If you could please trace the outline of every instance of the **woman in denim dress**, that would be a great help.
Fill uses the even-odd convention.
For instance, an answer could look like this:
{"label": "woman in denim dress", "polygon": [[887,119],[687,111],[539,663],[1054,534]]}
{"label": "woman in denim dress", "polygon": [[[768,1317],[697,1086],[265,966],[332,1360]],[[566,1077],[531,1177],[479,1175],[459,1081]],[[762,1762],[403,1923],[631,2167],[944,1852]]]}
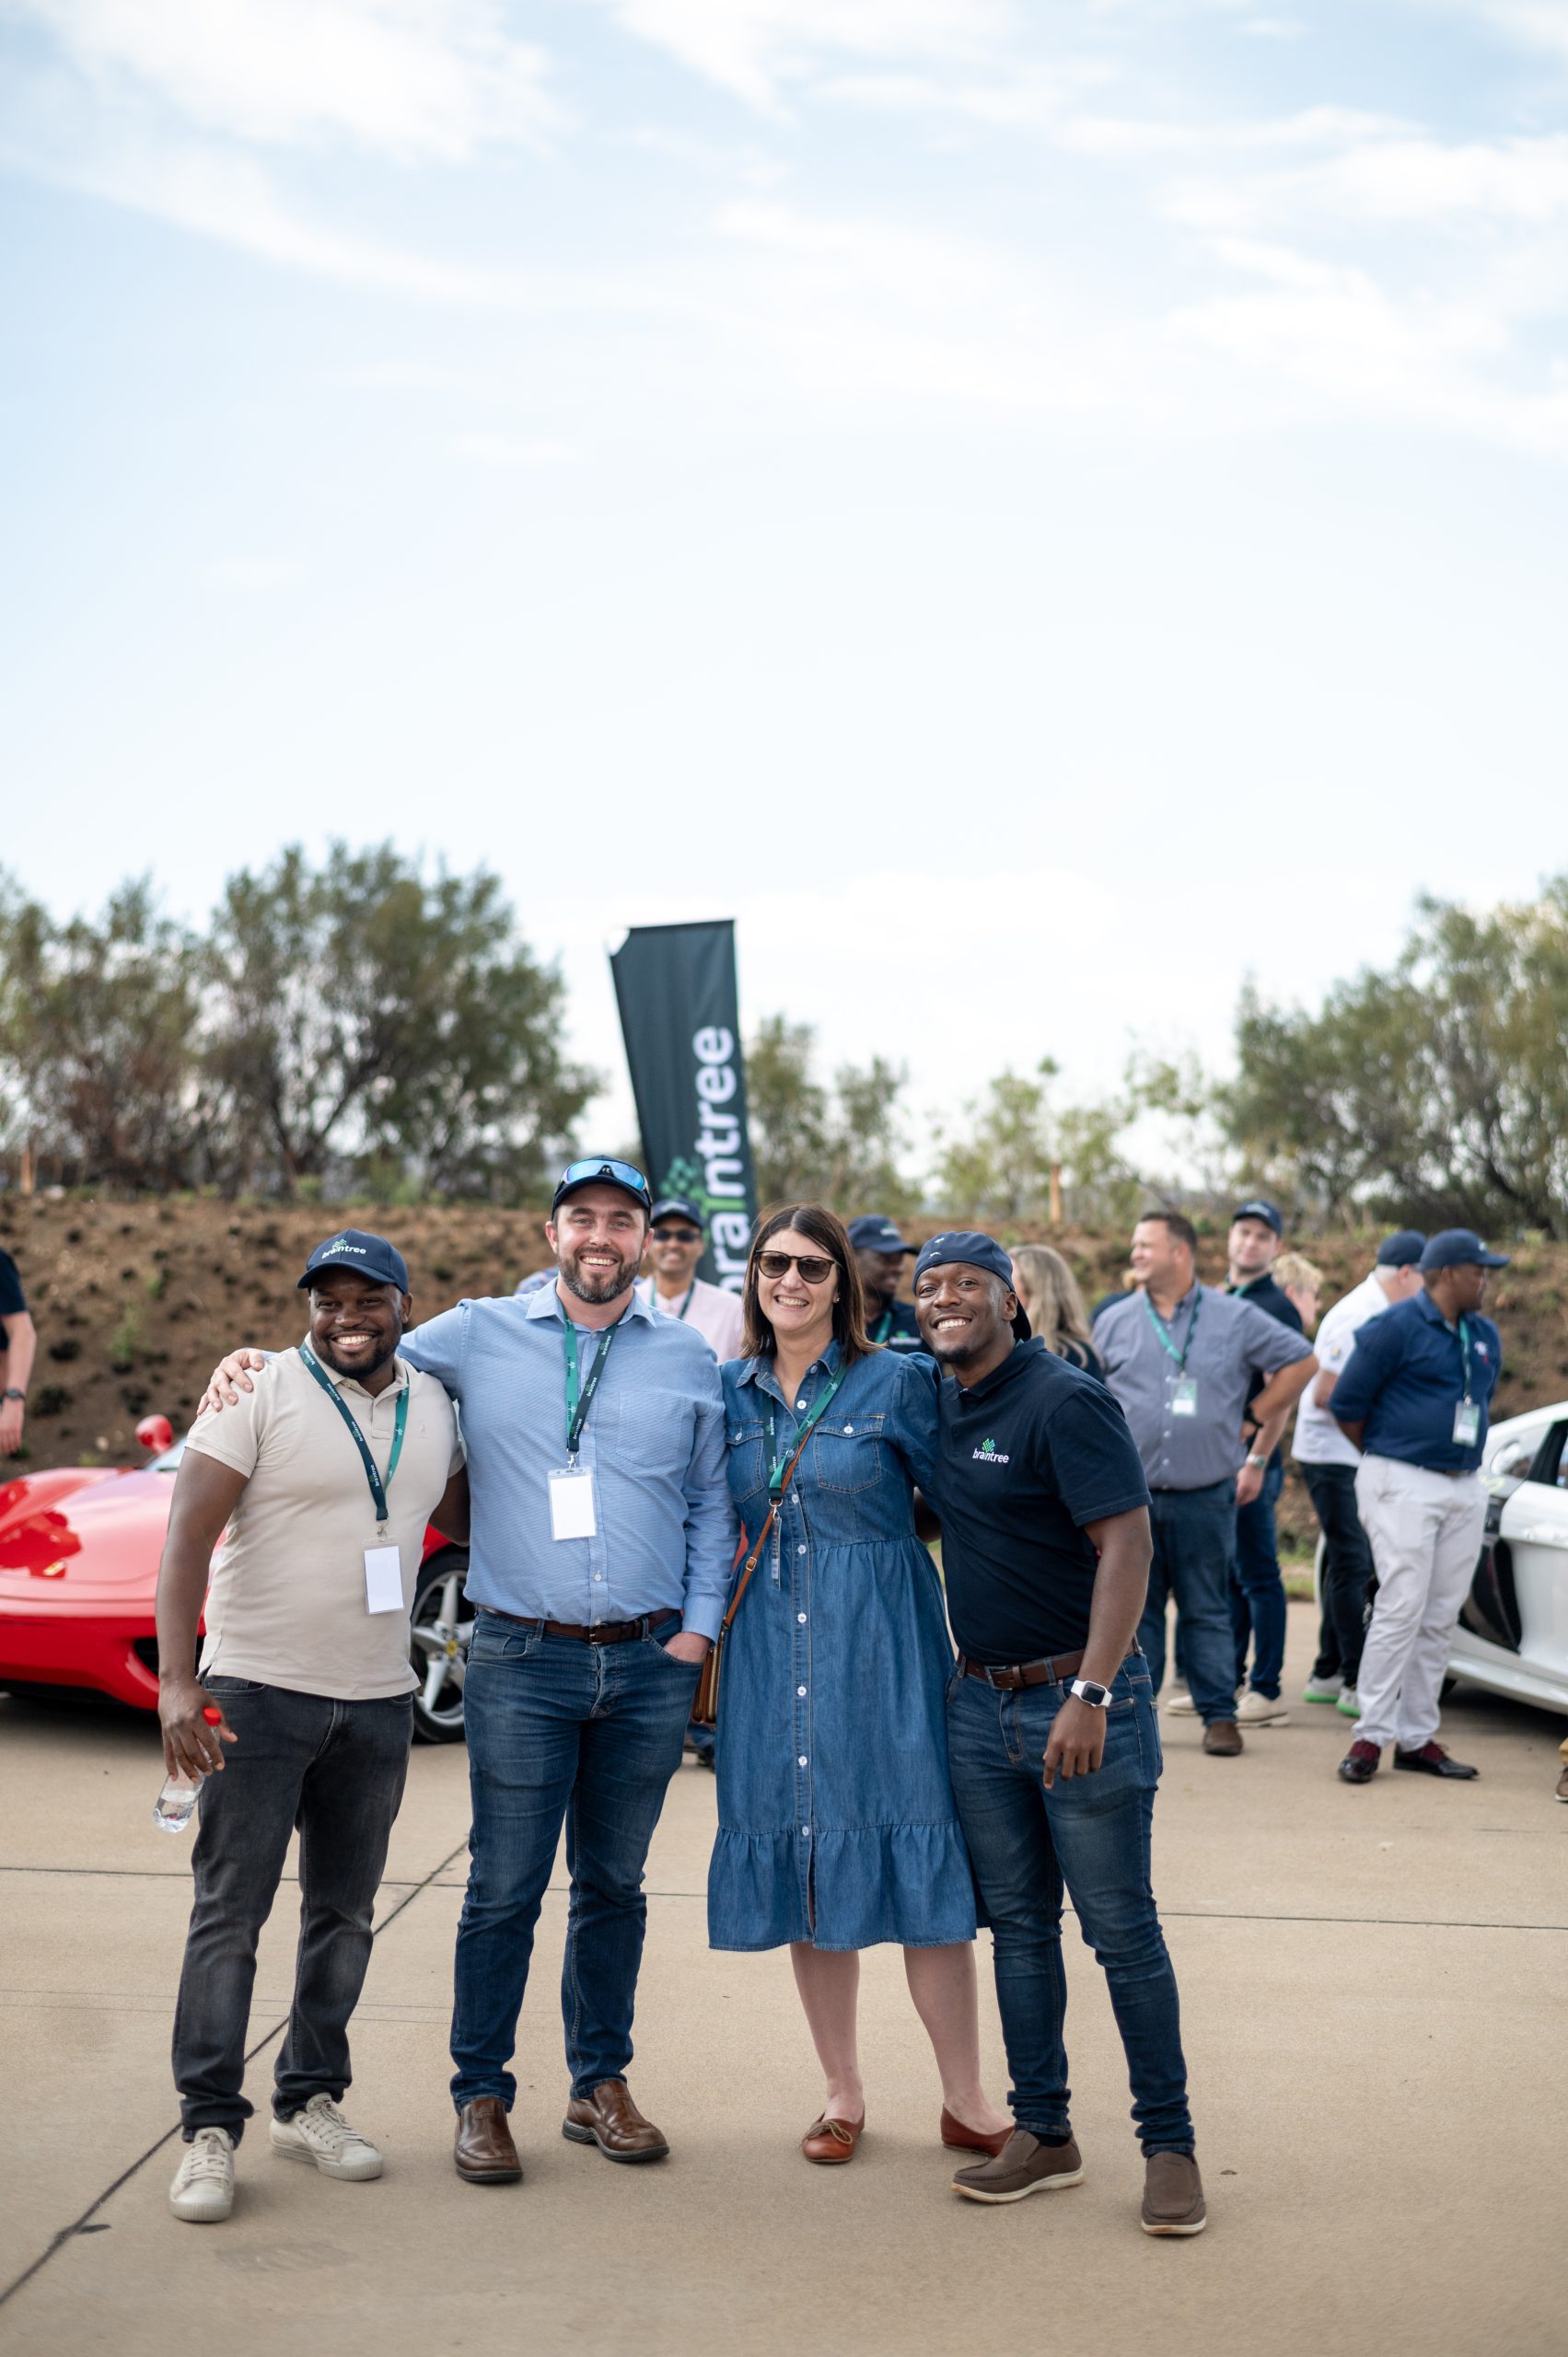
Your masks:
{"label": "woman in denim dress", "polygon": [[830,1211],[805,1204],[774,1212],[754,1237],[745,1283],[747,1356],[723,1366],[730,1485],[751,1552],[768,1514],[770,1467],[787,1465],[807,1423],[811,1430],[726,1641],[717,1736],[718,1829],[709,1877],[709,1940],[715,1948],[755,1951],[786,1945],[826,2083],[822,2113],[802,2140],[807,2158],[827,2164],[853,2159],[865,2116],[855,2040],[859,1949],[888,1941],[902,1945],[911,1995],[933,2044],[943,2086],[942,2140],[951,2147],[996,2152],[1011,2126],[980,2085],[973,1884],[947,1776],[944,1696],[954,1663],[939,1582],[913,1523],[912,1490],[932,1464],[936,1432],[935,1370],[925,1356],[873,1349],[865,1333],[860,1283],[845,1231]]}

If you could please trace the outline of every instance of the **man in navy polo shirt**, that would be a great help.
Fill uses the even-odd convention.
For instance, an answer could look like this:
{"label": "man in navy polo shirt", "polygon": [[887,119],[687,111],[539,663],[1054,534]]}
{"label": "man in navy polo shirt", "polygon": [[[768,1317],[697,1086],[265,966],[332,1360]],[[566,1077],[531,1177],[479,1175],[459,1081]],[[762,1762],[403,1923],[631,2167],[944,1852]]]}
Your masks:
{"label": "man in navy polo shirt", "polygon": [[873,1342],[918,1344],[919,1329],[912,1307],[896,1298],[905,1256],[918,1249],[903,1240],[894,1222],[882,1214],[865,1214],[851,1222],[847,1232],[863,1285],[865,1329]]}
{"label": "man in navy polo shirt", "polygon": [[1083,2164],[1069,2125],[1061,1928],[1064,1890],[1106,1974],[1126,2055],[1146,2169],[1142,2224],[1153,2235],[1194,2235],[1207,2222],[1187,2096],[1176,1983],[1150,1887],[1150,1825],[1161,1757],[1148,1668],[1135,1643],[1152,1552],[1144,1467],[1119,1405],[1101,1384],[1031,1339],[1005,1251],[983,1234],[958,1231],[933,1237],[917,1258],[914,1295],[923,1341],[943,1369],[934,1502],[942,1520],[947,1608],[960,1653],[947,1710],[951,1780],[993,1943],[996,1988],[1011,2074],[1015,2130],[1000,2154],[955,2175],[955,2189],[977,2202],[1005,2203],[1080,2182]]}
{"label": "man in navy polo shirt", "polygon": [[[1232,1621],[1237,1642],[1237,1723],[1241,1727],[1284,1723],[1289,1715],[1281,1696],[1287,1623],[1286,1598],[1278,1558],[1276,1509],[1285,1473],[1280,1440],[1287,1416],[1281,1414],[1271,1428],[1272,1446],[1262,1431],[1253,1433],[1252,1450],[1267,1458],[1258,1496],[1237,1508],[1236,1561],[1231,1584]],[[1283,1218],[1276,1204],[1254,1196],[1242,1202],[1233,1215],[1228,1242],[1227,1294],[1250,1303],[1296,1334],[1304,1332],[1300,1313],[1271,1272],[1283,1243]],[[1247,1418],[1267,1378],[1255,1373],[1249,1395]],[[1250,1687],[1243,1692],[1249,1641],[1253,1655]]]}
{"label": "man in navy polo shirt", "polygon": [[1490,1270],[1508,1265],[1471,1231],[1454,1228],[1432,1237],[1420,1259],[1423,1293],[1388,1309],[1362,1328],[1330,1402],[1335,1418],[1363,1456],[1355,1479],[1357,1508],[1372,1548],[1379,1585],[1358,1673],[1359,1718],[1355,1740],[1338,1771],[1348,1783],[1367,1783],[1378,1770],[1383,1745],[1395,1745],[1394,1766],[1447,1779],[1472,1779],[1478,1771],[1452,1759],[1436,1740],[1441,1687],[1459,1609],[1474,1573],[1485,1519],[1485,1492],[1478,1476],[1501,1359],[1499,1329],[1480,1313]]}

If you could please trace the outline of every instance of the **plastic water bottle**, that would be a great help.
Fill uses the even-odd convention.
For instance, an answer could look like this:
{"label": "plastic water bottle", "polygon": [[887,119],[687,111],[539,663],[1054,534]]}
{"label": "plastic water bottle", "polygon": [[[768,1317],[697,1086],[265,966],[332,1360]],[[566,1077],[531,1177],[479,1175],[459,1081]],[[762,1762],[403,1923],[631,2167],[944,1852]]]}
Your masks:
{"label": "plastic water bottle", "polygon": [[[155,1805],[154,1825],[168,1834],[180,1835],[189,1827],[204,1776],[199,1773],[193,1778],[177,1772],[169,1775],[161,1788]],[[222,1712],[210,1705],[203,1708],[202,1716],[209,1725],[221,1724]]]}

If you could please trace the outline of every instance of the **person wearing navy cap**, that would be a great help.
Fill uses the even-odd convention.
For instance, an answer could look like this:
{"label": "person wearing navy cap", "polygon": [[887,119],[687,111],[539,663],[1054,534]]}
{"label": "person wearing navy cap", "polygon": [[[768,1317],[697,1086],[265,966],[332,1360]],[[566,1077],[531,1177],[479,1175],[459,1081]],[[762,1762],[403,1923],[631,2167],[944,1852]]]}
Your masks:
{"label": "person wearing navy cap", "polygon": [[1349,1718],[1359,1714],[1356,1681],[1364,1645],[1368,1596],[1376,1577],[1372,1553],[1356,1507],[1355,1479],[1361,1457],[1334,1418],[1331,1395],[1366,1321],[1423,1290],[1418,1263],[1427,1240],[1423,1234],[1408,1228],[1385,1237],[1377,1248],[1374,1267],[1365,1280],[1326,1311],[1313,1341],[1320,1370],[1300,1399],[1292,1451],[1300,1468],[1324,1537],[1318,1653],[1302,1696],[1304,1702],[1335,1705]]}
{"label": "person wearing navy cap", "polygon": [[1069,2121],[1061,1929],[1064,1895],[1106,1974],[1126,2058],[1145,2171],[1142,2227],[1151,2235],[1192,2236],[1207,2222],[1180,2045],[1178,1990],[1150,1885],[1150,1830],[1160,1755],[1149,1667],[1137,1642],[1152,1554],[1145,1469],[1122,1410],[1104,1385],[1032,1339],[1005,1250],[983,1232],[948,1231],[930,1239],[917,1257],[914,1291],[923,1342],[941,1371],[936,1461],[928,1492],[941,1519],[948,1613],[960,1655],[946,1708],[950,1773],[985,1915],[993,1929],[995,1983],[1010,2073],[1014,2131],[999,2154],[958,2171],[954,2189],[971,2201],[1005,2204],[1080,2181],[1084,2165]]}
{"label": "person wearing navy cap", "polygon": [[[1285,1472],[1280,1440],[1285,1418],[1281,1414],[1268,1434],[1256,1431],[1252,1448],[1266,1459],[1257,1496],[1237,1506],[1236,1559],[1231,1576],[1231,1611],[1237,1650],[1237,1724],[1242,1727],[1283,1724],[1289,1715],[1281,1695],[1288,1610],[1277,1548],[1276,1508]],[[1237,1206],[1229,1231],[1226,1294],[1246,1300],[1298,1335],[1304,1331],[1300,1313],[1271,1271],[1283,1246],[1283,1218],[1278,1207],[1264,1198],[1252,1196]],[[1267,1378],[1255,1372],[1249,1392],[1249,1412]],[[1249,1641],[1253,1655],[1250,1685],[1245,1685]]]}
{"label": "person wearing navy cap", "polygon": [[1347,1783],[1367,1783],[1378,1770],[1383,1746],[1394,1745],[1394,1767],[1447,1779],[1472,1779],[1477,1770],[1453,1759],[1437,1740],[1440,1694],[1458,1615],[1473,1575],[1484,1526],[1486,1493],[1478,1477],[1501,1360],[1499,1329],[1481,1313],[1490,1270],[1508,1265],[1469,1229],[1450,1229],[1432,1237],[1420,1257],[1423,1292],[1365,1325],[1333,1392],[1332,1413],[1363,1458],[1355,1477],[1357,1505],[1376,1562],[1378,1589],[1359,1668],[1357,1735],[1338,1772]]}
{"label": "person wearing navy cap", "polygon": [[671,1195],[653,1203],[647,1251],[649,1273],[638,1282],[638,1294],[655,1309],[689,1325],[708,1341],[720,1364],[739,1354],[744,1318],[739,1294],[704,1280],[697,1273],[708,1236],[703,1210],[691,1199]]}
{"label": "person wearing navy cap", "polygon": [[919,1342],[919,1329],[912,1306],[896,1297],[906,1255],[914,1255],[920,1248],[903,1240],[895,1224],[883,1214],[865,1214],[850,1222],[847,1232],[855,1258],[865,1299],[866,1332],[875,1344]]}

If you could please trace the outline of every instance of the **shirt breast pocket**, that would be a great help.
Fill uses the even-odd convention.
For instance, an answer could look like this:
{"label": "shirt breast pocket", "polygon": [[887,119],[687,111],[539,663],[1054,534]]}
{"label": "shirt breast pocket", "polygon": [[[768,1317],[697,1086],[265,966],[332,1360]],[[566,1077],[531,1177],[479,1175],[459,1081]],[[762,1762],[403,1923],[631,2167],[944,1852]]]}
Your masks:
{"label": "shirt breast pocket", "polygon": [[764,1426],[760,1419],[742,1422],[727,1421],[726,1432],[728,1480],[732,1498],[738,1505],[761,1493],[767,1486],[764,1461]]}
{"label": "shirt breast pocket", "polygon": [[876,1485],[885,1469],[882,1445],[886,1418],[880,1411],[839,1419],[830,1411],[814,1433],[811,1448],[815,1479],[822,1489],[843,1494],[865,1490]]}
{"label": "shirt breast pocket", "polygon": [[[603,1439],[613,1451],[614,1461],[630,1471],[683,1476],[690,1461],[694,1434],[694,1404],[690,1398],[656,1386],[641,1386],[635,1395],[615,1402],[616,1413],[612,1429],[607,1418]],[[588,1421],[590,1428],[598,1411],[591,1407]]]}

